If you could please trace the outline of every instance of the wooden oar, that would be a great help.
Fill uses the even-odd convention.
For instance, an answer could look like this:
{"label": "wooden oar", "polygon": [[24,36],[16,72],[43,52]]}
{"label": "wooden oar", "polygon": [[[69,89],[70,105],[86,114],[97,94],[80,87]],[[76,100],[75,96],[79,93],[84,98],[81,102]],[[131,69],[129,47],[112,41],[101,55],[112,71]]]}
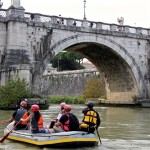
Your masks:
{"label": "wooden oar", "polygon": [[99,137],[100,144],[102,144],[102,142],[98,131],[95,127],[98,137]]}
{"label": "wooden oar", "polygon": [[[12,131],[13,130],[14,130],[17,125],[22,121],[20,119],[15,126],[5,135],[1,138],[0,143],[4,142],[4,141],[9,135]],[[28,111],[24,114],[22,118],[27,114],[30,110]]]}
{"label": "wooden oar", "polygon": [[8,123],[8,121],[1,121],[0,124],[4,124]]}

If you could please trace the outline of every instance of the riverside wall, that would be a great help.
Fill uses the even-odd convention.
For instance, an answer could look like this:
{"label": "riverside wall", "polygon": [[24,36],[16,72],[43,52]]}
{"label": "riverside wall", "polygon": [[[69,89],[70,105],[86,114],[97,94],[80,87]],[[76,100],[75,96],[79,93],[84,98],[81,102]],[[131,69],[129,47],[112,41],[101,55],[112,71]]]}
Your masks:
{"label": "riverside wall", "polygon": [[58,95],[65,96],[78,96],[82,95],[85,88],[88,80],[96,78],[100,78],[100,76],[99,72],[95,69],[83,69],[85,70],[68,71],[62,72],[58,72],[50,74],[44,75],[43,78],[43,82],[41,86],[42,95],[54,96]]}

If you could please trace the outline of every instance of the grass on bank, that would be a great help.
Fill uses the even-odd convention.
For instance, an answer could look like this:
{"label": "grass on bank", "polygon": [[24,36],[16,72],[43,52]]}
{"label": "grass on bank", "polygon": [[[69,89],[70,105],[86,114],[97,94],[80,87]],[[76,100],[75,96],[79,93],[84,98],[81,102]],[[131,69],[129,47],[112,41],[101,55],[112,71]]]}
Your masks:
{"label": "grass on bank", "polygon": [[50,96],[48,97],[44,97],[50,102],[48,103],[55,104],[59,104],[63,102],[67,103],[68,104],[84,104],[85,102],[84,98],[81,96],[74,97],[68,96]]}

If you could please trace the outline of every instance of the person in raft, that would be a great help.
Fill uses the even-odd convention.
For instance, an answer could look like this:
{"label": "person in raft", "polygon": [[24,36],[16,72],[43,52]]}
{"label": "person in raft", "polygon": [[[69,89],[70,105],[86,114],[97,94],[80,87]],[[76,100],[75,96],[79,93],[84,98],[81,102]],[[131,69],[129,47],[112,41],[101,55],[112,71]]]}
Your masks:
{"label": "person in raft", "polygon": [[60,110],[58,115],[57,118],[56,118],[52,116],[50,116],[50,120],[51,118],[52,120],[49,125],[48,128],[53,128],[54,124],[58,121],[60,120],[61,116],[65,113],[64,108],[64,106],[67,104],[64,102],[63,101],[60,105]]}
{"label": "person in raft", "polygon": [[25,119],[21,118],[20,120],[23,122],[29,122],[30,120],[30,129],[32,133],[49,133],[48,129],[45,129],[43,125],[43,118],[39,110],[40,110],[39,105],[35,104],[33,105],[32,105],[30,109],[32,113],[33,114],[30,114],[28,118]]}
{"label": "person in raft", "polygon": [[101,121],[99,114],[96,110],[93,109],[94,105],[95,104],[91,101],[90,100],[87,104],[87,108],[84,108],[82,112],[84,115],[82,122],[80,125],[80,130],[92,133],[96,130],[95,129],[97,130],[100,125]]}
{"label": "person in raft", "polygon": [[18,122],[20,123],[15,127],[15,130],[23,130],[26,129],[24,130],[28,129],[28,122],[20,122],[18,121],[20,121],[21,118],[25,119],[30,115],[27,111],[26,109],[27,105],[27,102],[26,101],[22,101],[20,104],[20,108],[15,111],[12,115],[11,118],[6,122],[9,123],[13,121],[15,121],[14,126],[18,123]]}
{"label": "person in raft", "polygon": [[70,105],[65,105],[64,108],[65,113],[63,114],[59,120],[59,121],[56,122],[53,128],[55,133],[59,132],[70,131],[77,131],[79,127],[79,121],[77,117],[72,113],[71,112],[72,109]]}

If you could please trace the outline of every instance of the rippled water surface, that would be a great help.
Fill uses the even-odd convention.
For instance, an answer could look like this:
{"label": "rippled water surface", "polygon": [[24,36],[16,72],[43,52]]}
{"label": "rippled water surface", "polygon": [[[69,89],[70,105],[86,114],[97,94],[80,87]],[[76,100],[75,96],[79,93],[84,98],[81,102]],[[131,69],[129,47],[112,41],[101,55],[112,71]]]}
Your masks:
{"label": "rippled water surface", "polygon": [[[101,137],[102,143],[101,145],[95,147],[89,148],[81,148],[84,150],[149,150],[150,148],[150,127],[149,129],[150,123],[150,109],[148,108],[130,108],[108,107],[95,107],[95,109],[99,112],[102,121],[99,129],[99,133]],[[40,150],[41,148],[27,144],[15,142],[9,140],[5,140],[1,145],[0,143],[0,150],[27,150],[25,149],[32,150]],[[50,115],[57,116],[59,107],[59,105],[51,105],[49,109],[47,110],[41,111],[44,117],[45,123],[48,124],[49,122],[49,117]],[[73,105],[73,113],[75,113],[78,117],[81,122],[83,116],[81,112],[84,107],[85,106],[79,105]],[[0,111],[0,121],[8,119],[9,117],[12,113],[12,111]],[[0,134],[2,138],[3,136],[3,129],[4,129],[6,125],[4,125],[0,124]],[[51,148],[43,148],[43,150],[54,150]]]}

